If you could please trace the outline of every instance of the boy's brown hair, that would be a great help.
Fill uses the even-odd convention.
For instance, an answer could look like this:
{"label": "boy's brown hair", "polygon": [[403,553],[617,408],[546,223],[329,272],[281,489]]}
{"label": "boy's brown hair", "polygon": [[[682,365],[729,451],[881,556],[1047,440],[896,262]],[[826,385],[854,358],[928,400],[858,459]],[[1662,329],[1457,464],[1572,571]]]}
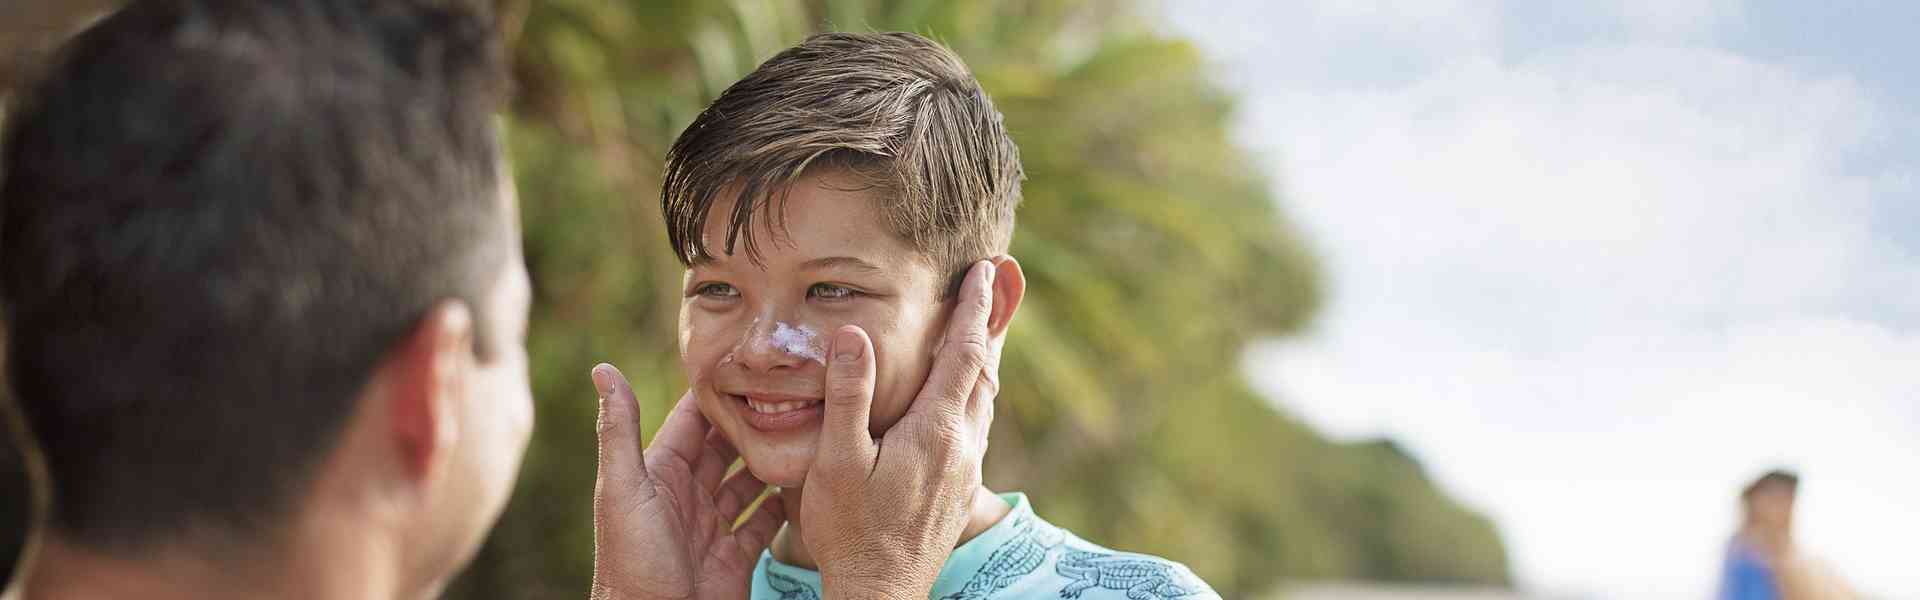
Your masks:
{"label": "boy's brown hair", "polygon": [[[892,232],[921,252],[934,268],[956,282],[967,264],[1007,250],[1024,173],[999,113],[959,57],[942,45],[912,33],[819,34],[773,57],[726,90],[685,129],[667,154],[661,205],[672,246],[684,265],[712,256],[701,234],[714,204],[726,194],[734,197],[724,249],[730,256],[741,241],[750,259],[759,260],[751,222],[760,208],[785,196],[787,185],[810,169],[832,168],[853,176],[865,190],[873,191],[884,221]],[[778,227],[784,206],[769,211]]]}

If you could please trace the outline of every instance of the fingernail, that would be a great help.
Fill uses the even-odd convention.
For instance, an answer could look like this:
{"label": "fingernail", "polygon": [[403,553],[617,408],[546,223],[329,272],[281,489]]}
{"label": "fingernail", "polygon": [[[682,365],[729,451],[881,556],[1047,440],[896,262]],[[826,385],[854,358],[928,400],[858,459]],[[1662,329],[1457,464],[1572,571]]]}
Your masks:
{"label": "fingernail", "polygon": [[985,261],[987,265],[981,270],[984,272],[981,287],[981,293],[983,297],[991,301],[994,291],[994,285],[996,270],[995,264],[991,261]]}
{"label": "fingernail", "polygon": [[833,359],[837,363],[857,360],[861,356],[863,349],[858,334],[848,329],[842,329],[836,333],[833,341],[834,355]]}
{"label": "fingernail", "polygon": [[591,371],[591,377],[600,396],[603,400],[612,393],[612,378],[607,365],[601,364],[594,367]]}

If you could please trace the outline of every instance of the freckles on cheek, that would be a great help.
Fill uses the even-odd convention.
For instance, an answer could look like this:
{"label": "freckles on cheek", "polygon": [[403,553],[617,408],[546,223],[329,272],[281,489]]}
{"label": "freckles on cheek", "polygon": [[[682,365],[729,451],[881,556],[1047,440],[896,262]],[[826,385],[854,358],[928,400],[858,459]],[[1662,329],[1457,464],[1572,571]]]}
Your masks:
{"label": "freckles on cheek", "polygon": [[723,351],[702,343],[701,338],[696,334],[683,334],[683,338],[690,338],[683,345],[680,355],[680,366],[686,382],[690,387],[701,388],[709,385],[717,369],[721,364],[714,357]]}
{"label": "freckles on cheek", "polygon": [[690,307],[683,303],[678,315],[677,332],[678,349],[683,363],[688,360],[694,328]]}
{"label": "freckles on cheek", "polygon": [[716,366],[722,366],[730,364],[736,361],[736,354],[740,349],[737,344],[716,342],[716,351],[725,353],[717,361]]}
{"label": "freckles on cheek", "polygon": [[723,335],[727,324],[711,315],[687,315],[683,312],[680,334],[683,361],[690,364],[698,364],[703,368],[712,365],[717,358],[731,352],[735,338]]}

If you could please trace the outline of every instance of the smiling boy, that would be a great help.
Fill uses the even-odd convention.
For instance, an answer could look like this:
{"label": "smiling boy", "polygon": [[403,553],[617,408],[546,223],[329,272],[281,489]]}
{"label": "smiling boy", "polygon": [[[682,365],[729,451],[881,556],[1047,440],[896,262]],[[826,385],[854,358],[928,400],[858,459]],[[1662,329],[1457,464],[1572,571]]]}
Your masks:
{"label": "smiling boy", "polygon": [[[789,522],[764,553],[753,575],[752,598],[819,598],[822,570],[858,566],[819,564],[820,545],[844,538],[829,531],[808,531],[802,505],[829,394],[829,363],[870,350],[873,363],[869,432],[878,438],[900,419],[927,378],[963,276],[984,271],[991,300],[987,343],[1000,348],[1025,292],[1020,264],[1008,253],[1023,174],[1016,149],[985,92],[954,53],[916,34],[820,34],[774,57],[724,92],[682,134],[668,154],[662,203],[670,240],[687,270],[679,331],[682,365],[699,409],[759,480],[779,486]],[[1216,594],[1182,565],[1154,557],[1106,550],[1045,522],[1021,493],[997,494],[982,487],[974,491],[959,542],[930,591],[933,598],[1214,598]]]}

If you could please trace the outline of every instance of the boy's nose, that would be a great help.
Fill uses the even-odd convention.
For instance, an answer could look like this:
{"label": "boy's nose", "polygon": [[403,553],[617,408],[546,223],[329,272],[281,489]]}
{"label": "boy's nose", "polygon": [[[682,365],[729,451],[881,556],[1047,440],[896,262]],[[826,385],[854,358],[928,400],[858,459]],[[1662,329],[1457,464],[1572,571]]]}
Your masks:
{"label": "boy's nose", "polygon": [[749,369],[757,371],[771,371],[782,368],[798,368],[815,359],[814,355],[819,354],[823,357],[817,334],[812,328],[771,319],[761,319],[750,326],[734,349],[732,355],[734,361]]}

